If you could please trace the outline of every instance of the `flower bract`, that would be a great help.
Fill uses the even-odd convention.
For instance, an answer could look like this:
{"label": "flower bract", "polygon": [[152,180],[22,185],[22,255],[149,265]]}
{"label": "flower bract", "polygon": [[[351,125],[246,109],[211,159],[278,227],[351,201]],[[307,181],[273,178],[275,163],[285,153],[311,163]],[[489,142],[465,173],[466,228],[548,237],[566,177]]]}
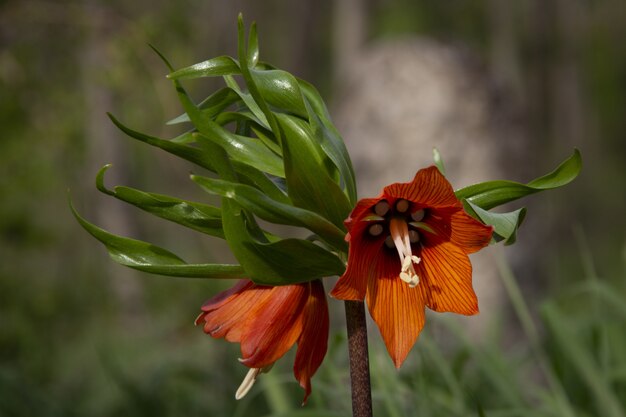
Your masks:
{"label": "flower bract", "polygon": [[460,201],[455,195],[450,184],[435,166],[418,171],[410,183],[396,183],[386,186],[379,197],[360,200],[345,223],[348,230],[349,253],[347,267],[331,293],[333,297],[345,300],[362,300],[366,298],[370,314],[378,326],[389,353],[396,367],[400,367],[416,340],[425,322],[425,307],[438,312],[452,312],[465,315],[478,314],[477,298],[472,286],[472,267],[467,255],[488,246],[493,230],[466,214]]}
{"label": "flower bract", "polygon": [[311,392],[311,378],[320,365],[326,353],[329,328],[329,318],[325,292],[321,280],[315,280],[306,283],[273,287],[258,285],[248,280],[241,280],[232,288],[216,295],[202,306],[202,312],[196,320],[196,324],[203,323],[205,333],[217,338],[224,338],[231,342],[240,343],[241,353],[240,363],[251,368],[236,394],[237,399],[242,398],[252,386],[258,375],[266,371],[296,343],[298,344],[294,366],[294,374],[305,392],[303,405]]}

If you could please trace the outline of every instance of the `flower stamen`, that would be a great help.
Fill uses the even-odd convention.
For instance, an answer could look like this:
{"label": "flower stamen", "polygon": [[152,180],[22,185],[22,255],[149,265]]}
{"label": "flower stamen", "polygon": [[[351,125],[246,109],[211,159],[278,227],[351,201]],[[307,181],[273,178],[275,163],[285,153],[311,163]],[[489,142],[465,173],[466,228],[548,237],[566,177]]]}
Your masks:
{"label": "flower stamen", "polygon": [[[273,366],[273,364],[271,364],[262,368],[250,368],[244,379],[237,390],[235,396],[236,400],[242,399],[250,390],[254,384],[259,374],[269,372]],[[240,363],[243,359],[239,359]]]}
{"label": "flower stamen", "polygon": [[261,370],[260,368],[251,368],[246,375],[244,379],[239,387],[236,392],[235,397],[238,400],[242,399],[250,390],[254,384],[258,375],[260,374]]}
{"label": "flower stamen", "polygon": [[416,243],[419,239],[419,235],[415,230],[415,235],[412,235],[405,220],[400,218],[392,218],[390,222],[390,230],[391,236],[398,252],[401,264],[401,270],[399,276],[401,280],[409,284],[411,288],[417,286],[419,282],[419,278],[415,270],[414,265],[420,262],[420,258],[412,254],[411,243],[413,239]]}

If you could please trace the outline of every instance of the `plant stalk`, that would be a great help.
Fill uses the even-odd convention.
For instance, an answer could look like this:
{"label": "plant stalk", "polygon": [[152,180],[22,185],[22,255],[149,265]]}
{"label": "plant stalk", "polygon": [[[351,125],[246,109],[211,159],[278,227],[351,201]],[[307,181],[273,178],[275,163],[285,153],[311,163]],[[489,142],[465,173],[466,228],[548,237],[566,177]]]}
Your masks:
{"label": "plant stalk", "polygon": [[349,350],[352,404],[352,409],[353,417],[372,417],[372,406],[370,376],[368,352],[368,344],[364,302],[360,301],[345,300],[345,307]]}

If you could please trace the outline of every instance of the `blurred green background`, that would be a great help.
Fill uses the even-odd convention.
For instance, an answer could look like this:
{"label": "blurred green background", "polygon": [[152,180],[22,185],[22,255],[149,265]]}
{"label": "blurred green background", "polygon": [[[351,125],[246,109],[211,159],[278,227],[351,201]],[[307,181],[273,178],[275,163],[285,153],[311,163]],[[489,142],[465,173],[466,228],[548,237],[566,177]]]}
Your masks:
{"label": "blurred green background", "polygon": [[[547,237],[539,243],[522,230],[517,245],[497,252],[509,312],[477,341],[461,332],[457,322],[434,316],[400,372],[395,372],[374,327],[370,327],[375,411],[378,416],[626,416],[626,47],[626,3],[622,0],[417,1],[405,0],[234,1],[4,0],[0,8],[0,416],[147,416],[350,415],[342,305],[331,300],[334,320],[328,357],[313,380],[314,392],[306,408],[298,407],[302,393],[291,375],[293,351],[241,402],[234,401],[234,392],[246,370],[236,362],[239,347],[209,338],[192,324],[202,302],[230,283],[157,277],[128,270],[109,261],[104,249],[75,223],[67,206],[67,189],[84,216],[109,230],[168,247],[189,261],[228,261],[230,256],[222,244],[150,217],[96,192],[94,176],[103,164],[114,163],[106,178],[109,185],[121,184],[195,200],[208,198],[187,180],[191,166],[125,138],[105,117],[108,110],[135,129],[167,138],[178,132],[163,123],[181,112],[164,67],[147,45],[155,45],[179,68],[222,54],[236,55],[236,15],[241,11],[247,21],[258,21],[262,58],[315,84],[332,107],[340,41],[351,33],[346,13],[363,15],[366,40],[411,33],[461,45],[477,54],[490,78],[504,86],[522,110],[524,127],[530,132],[533,173],[544,174],[578,146],[584,155],[583,175],[567,188],[539,197],[530,214]],[[522,250],[534,245],[534,276],[512,274],[500,252]],[[216,85],[212,79],[192,83],[196,98],[207,96]],[[530,292],[515,282],[540,283]]]}

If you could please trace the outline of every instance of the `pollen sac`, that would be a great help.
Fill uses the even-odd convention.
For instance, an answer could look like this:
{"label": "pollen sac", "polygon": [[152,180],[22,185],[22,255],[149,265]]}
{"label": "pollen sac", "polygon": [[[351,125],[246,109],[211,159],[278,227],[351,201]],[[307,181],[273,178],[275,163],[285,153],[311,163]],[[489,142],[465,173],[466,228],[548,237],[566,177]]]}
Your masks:
{"label": "pollen sac", "polygon": [[400,199],[396,204],[396,210],[400,213],[404,213],[408,211],[410,206],[410,202],[408,200],[404,199]]}
{"label": "pollen sac", "polygon": [[389,203],[385,200],[381,200],[381,201],[377,203],[374,207],[374,212],[379,216],[385,216],[389,211]]}
{"label": "pollen sac", "polygon": [[425,210],[423,209],[419,209],[411,214],[412,221],[419,222],[424,219],[425,214]]}
{"label": "pollen sac", "polygon": [[379,236],[383,231],[383,226],[380,224],[375,224],[371,226],[370,226],[368,230],[369,234],[372,236]]}

